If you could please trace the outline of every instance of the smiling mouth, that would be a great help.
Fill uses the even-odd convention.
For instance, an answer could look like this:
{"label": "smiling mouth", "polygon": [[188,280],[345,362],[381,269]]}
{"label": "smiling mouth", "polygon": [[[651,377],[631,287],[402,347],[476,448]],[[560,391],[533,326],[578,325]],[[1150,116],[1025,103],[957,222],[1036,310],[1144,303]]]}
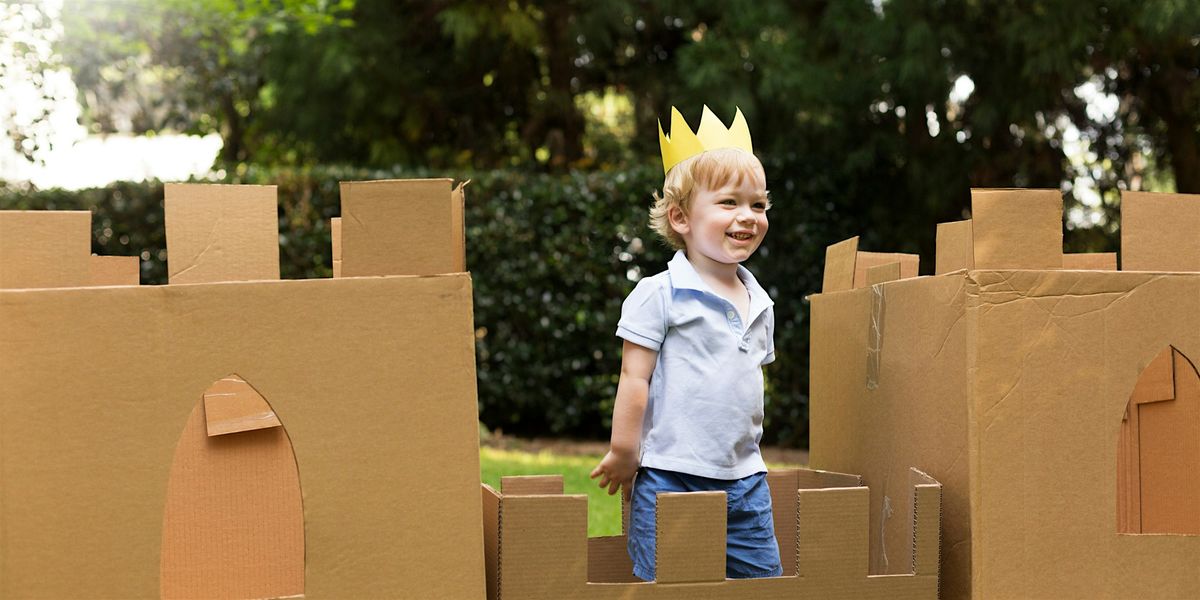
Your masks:
{"label": "smiling mouth", "polygon": [[727,233],[726,236],[730,237],[736,240],[745,241],[753,238],[754,234],[746,232],[737,232],[735,233]]}

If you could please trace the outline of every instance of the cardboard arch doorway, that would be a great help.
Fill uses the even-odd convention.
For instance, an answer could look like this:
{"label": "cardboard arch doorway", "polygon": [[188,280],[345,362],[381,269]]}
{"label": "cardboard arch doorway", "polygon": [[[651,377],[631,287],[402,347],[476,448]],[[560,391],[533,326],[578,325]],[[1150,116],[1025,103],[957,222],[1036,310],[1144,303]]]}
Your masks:
{"label": "cardboard arch doorway", "polygon": [[297,596],[304,594],[304,525],[300,481],[291,441],[267,400],[240,376],[232,374],[213,383],[193,409],[177,445],[170,473],[164,510],[160,573],[161,598],[255,598]]}
{"label": "cardboard arch doorway", "polygon": [[1140,374],[1123,415],[1118,438],[1117,481],[1117,532],[1131,534],[1181,534],[1200,535],[1200,376],[1191,360],[1174,347],[1168,346],[1158,354]]}

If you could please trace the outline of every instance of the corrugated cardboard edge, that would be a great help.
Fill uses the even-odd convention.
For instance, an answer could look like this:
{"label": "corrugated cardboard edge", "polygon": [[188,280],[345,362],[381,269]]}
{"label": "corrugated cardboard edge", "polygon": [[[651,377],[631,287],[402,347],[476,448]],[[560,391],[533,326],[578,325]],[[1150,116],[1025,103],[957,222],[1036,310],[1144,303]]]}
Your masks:
{"label": "corrugated cardboard edge", "polygon": [[855,263],[857,259],[858,235],[827,247],[825,259],[822,292],[827,293],[852,289],[854,284]]}

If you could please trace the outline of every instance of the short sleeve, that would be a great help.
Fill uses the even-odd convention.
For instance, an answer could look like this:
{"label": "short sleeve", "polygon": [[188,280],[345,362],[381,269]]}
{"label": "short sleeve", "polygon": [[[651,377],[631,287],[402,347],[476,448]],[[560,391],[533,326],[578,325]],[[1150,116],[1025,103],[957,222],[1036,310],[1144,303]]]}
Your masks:
{"label": "short sleeve", "polygon": [[616,335],[621,338],[658,352],[664,340],[667,328],[667,316],[664,293],[661,282],[654,278],[645,278],[640,281],[623,303]]}
{"label": "short sleeve", "polygon": [[774,337],[775,321],[773,308],[768,307],[766,311],[765,320],[765,329],[767,353],[760,365],[764,366],[775,361],[775,352]]}

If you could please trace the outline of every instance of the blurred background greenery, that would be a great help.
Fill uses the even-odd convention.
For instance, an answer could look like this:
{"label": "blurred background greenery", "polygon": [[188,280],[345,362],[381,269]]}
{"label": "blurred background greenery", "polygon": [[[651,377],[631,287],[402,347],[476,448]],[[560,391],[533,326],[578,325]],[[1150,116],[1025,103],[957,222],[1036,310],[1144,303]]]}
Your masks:
{"label": "blurred background greenery", "polygon": [[[490,427],[516,434],[605,438],[620,359],[615,327],[621,301],[639,277],[660,271],[670,254],[645,226],[650,194],[662,181],[655,122],[675,104],[694,125],[705,102],[728,122],[736,105],[747,115],[773,198],[770,235],[749,265],[776,300],[778,361],[768,367],[767,443],[807,445],[808,295],[819,290],[824,246],[857,234],[864,250],[920,252],[923,273],[932,272],[935,223],[967,217],[970,187],[1043,187],[1063,190],[1067,250],[1115,251],[1121,190],[1200,192],[1200,3],[1186,0],[829,1],[443,0],[68,0],[62,5],[6,1],[0,12],[0,116],[14,152],[36,164],[50,144],[50,110],[21,117],[2,92],[21,82],[48,91],[55,74],[70,73],[80,122],[91,135],[220,135],[221,148],[200,180],[279,184],[281,250],[285,278],[330,275],[328,218],[338,215],[338,180],[423,176],[468,179],[468,264],[474,276],[481,420]],[[0,208],[88,208],[95,212],[95,252],[143,256],[143,283],[165,282],[161,183],[152,180],[70,191],[15,178],[0,184]]]}

